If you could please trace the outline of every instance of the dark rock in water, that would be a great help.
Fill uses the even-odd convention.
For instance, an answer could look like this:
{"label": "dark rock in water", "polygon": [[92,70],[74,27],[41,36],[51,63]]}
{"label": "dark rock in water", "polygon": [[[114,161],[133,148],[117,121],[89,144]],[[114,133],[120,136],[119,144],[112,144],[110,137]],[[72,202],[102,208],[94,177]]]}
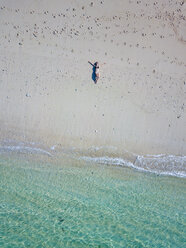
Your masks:
{"label": "dark rock in water", "polygon": [[64,222],[64,219],[60,217],[58,217],[58,221],[61,223]]}

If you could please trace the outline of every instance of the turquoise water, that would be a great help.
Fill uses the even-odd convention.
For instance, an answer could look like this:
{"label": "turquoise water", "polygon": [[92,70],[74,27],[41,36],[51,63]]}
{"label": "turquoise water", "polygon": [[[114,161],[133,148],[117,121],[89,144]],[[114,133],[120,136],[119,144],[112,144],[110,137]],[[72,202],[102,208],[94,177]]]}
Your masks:
{"label": "turquoise water", "polygon": [[103,247],[147,247],[151,248],[156,247],[176,247],[180,248],[185,246],[186,238],[186,220],[185,211],[186,201],[185,194],[186,186],[184,178],[180,178],[164,176],[158,176],[154,174],[139,172],[129,168],[122,168],[81,161],[67,157],[57,160],[52,158],[45,160],[32,155],[24,155],[18,154],[9,156],[1,155],[0,158],[0,247],[84,247],[90,247],[94,248]]}

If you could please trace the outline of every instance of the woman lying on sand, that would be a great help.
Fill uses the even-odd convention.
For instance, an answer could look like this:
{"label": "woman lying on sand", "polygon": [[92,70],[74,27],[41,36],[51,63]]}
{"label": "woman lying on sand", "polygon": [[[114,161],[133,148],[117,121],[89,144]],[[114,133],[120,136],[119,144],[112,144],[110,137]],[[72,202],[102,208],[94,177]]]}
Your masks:
{"label": "woman lying on sand", "polygon": [[93,67],[93,76],[92,77],[95,83],[97,83],[98,79],[100,78],[99,63],[97,62],[96,61],[93,65],[92,63],[88,61]]}

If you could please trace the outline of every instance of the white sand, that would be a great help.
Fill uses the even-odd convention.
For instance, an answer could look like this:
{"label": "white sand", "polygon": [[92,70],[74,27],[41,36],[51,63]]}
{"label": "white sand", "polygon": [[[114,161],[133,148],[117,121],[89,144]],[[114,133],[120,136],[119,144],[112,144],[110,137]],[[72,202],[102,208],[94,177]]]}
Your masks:
{"label": "white sand", "polygon": [[[144,154],[155,154],[162,153],[182,155],[186,154],[186,117],[185,113],[186,83],[186,2],[162,0],[158,1],[108,0],[93,1],[93,7],[91,1],[75,0],[36,0],[0,0],[0,25],[1,29],[0,40],[0,140],[10,139],[15,140],[41,142],[49,145],[60,144],[64,146],[86,148],[94,146],[113,147],[121,151],[126,149],[132,152]],[[92,79],[92,67],[87,61],[105,63],[101,68],[101,77],[96,85]]]}

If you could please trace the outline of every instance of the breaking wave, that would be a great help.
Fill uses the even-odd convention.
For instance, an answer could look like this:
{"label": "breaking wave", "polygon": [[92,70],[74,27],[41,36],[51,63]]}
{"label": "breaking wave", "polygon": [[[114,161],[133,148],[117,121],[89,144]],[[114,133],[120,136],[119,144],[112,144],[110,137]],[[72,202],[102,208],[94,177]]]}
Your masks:
{"label": "breaking wave", "polygon": [[121,166],[133,168],[141,171],[155,173],[161,175],[166,175],[180,177],[186,177],[186,156],[163,155],[150,155],[144,156],[138,155],[132,163],[131,161],[121,158],[114,158],[106,156],[104,157],[98,157],[82,156],[81,159],[91,162],[95,162],[95,163],[111,165]]}

